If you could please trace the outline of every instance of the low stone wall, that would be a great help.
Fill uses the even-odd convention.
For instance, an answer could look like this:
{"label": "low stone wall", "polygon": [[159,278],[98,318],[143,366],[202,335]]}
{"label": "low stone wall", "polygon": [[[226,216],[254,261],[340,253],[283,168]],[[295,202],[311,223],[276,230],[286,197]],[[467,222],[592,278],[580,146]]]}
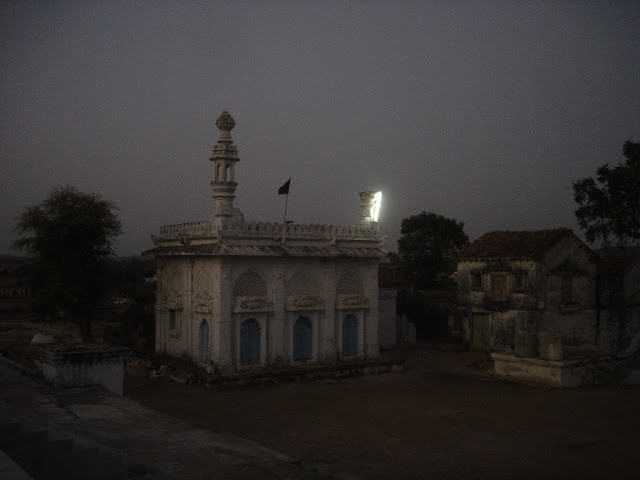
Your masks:
{"label": "low stone wall", "polygon": [[611,356],[596,358],[565,360],[548,360],[537,358],[522,358],[502,353],[491,353],[494,364],[495,374],[502,377],[518,381],[540,383],[553,386],[570,388],[593,385],[623,383],[627,377],[627,367],[625,361]]}
{"label": "low stone wall", "polygon": [[175,366],[173,362],[159,366],[148,360],[132,357],[126,364],[127,374],[135,376],[146,376],[153,379],[165,378],[178,383],[188,384],[199,384],[212,388],[274,383],[300,380],[325,381],[338,381],[342,378],[376,374],[403,372],[405,368],[404,361],[368,360],[356,360],[333,363],[316,363],[305,365],[277,367],[265,367],[247,368],[237,372],[227,374],[215,373],[208,373],[203,369],[191,367],[187,371]]}
{"label": "low stone wall", "polygon": [[344,363],[329,365],[315,365],[307,367],[275,369],[270,371],[266,368],[261,371],[236,373],[227,375],[215,375],[208,378],[208,385],[214,387],[238,385],[238,386],[259,383],[264,383],[286,381],[292,381],[300,379],[321,380],[337,379],[367,375],[400,372],[404,371],[404,362],[398,361],[376,361],[372,362],[362,362]]}
{"label": "low stone wall", "polygon": [[124,363],[131,353],[131,349],[101,345],[66,345],[55,344],[40,347],[32,346],[31,350],[35,356],[36,371],[46,380],[57,386],[68,387],[78,387],[98,384],[117,394],[122,395],[123,389]]}

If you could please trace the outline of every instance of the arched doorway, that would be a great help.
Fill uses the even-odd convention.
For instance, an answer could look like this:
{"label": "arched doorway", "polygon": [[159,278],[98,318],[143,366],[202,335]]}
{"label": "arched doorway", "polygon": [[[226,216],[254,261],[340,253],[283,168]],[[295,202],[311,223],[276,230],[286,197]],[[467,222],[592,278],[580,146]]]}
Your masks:
{"label": "arched doorway", "polygon": [[358,352],[358,332],[357,319],[353,314],[349,314],[344,318],[342,326],[342,357],[356,356]]}
{"label": "arched doorway", "polygon": [[204,362],[209,361],[209,325],[207,321],[203,320],[200,326],[200,360]]}
{"label": "arched doorway", "polygon": [[250,319],[243,322],[241,326],[241,365],[260,364],[260,328],[258,322],[254,319]]}
{"label": "arched doorway", "polygon": [[296,321],[294,327],[293,356],[294,361],[308,360],[312,358],[312,324],[310,319],[301,315]]}

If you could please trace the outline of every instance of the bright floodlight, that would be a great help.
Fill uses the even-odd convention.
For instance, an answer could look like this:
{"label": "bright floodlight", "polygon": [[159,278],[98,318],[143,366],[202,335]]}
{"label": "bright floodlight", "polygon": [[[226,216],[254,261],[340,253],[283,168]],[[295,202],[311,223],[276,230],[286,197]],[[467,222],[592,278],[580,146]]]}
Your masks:
{"label": "bright floodlight", "polygon": [[376,192],[374,195],[374,200],[373,205],[371,209],[371,220],[375,222],[379,221],[378,220],[381,204],[381,199],[382,195],[381,192]]}

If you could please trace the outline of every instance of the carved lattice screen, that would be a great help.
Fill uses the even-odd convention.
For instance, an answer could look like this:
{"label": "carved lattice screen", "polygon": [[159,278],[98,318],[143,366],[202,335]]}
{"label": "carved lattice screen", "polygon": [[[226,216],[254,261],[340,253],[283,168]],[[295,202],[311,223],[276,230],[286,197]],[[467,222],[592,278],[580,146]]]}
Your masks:
{"label": "carved lattice screen", "polygon": [[254,297],[258,296],[265,297],[268,295],[266,282],[255,272],[250,271],[243,274],[236,283],[233,291],[234,297]]}
{"label": "carved lattice screen", "polygon": [[337,294],[356,295],[360,295],[364,294],[364,287],[362,281],[356,272],[352,271],[348,271],[343,274],[338,283],[337,288]]}

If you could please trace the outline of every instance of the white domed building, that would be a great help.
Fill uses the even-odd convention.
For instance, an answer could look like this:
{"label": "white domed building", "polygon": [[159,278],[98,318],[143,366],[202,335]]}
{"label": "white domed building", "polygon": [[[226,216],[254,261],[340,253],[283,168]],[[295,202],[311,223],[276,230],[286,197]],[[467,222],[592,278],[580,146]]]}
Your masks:
{"label": "white domed building", "polygon": [[156,351],[178,356],[186,355],[199,362],[216,366],[219,371],[230,371],[258,366],[297,364],[307,362],[335,362],[345,359],[378,358],[378,264],[387,252],[378,230],[376,196],[373,192],[360,192],[361,219],[351,226],[287,224],[245,221],[243,215],[233,204],[237,184],[235,166],[239,158],[230,133],[236,123],[225,110],[215,123],[221,133],[210,158],[213,163],[213,196],[215,203],[210,219],[206,221],[163,226],[158,236],[151,236],[156,247],[148,252],[155,255],[157,264]]}

